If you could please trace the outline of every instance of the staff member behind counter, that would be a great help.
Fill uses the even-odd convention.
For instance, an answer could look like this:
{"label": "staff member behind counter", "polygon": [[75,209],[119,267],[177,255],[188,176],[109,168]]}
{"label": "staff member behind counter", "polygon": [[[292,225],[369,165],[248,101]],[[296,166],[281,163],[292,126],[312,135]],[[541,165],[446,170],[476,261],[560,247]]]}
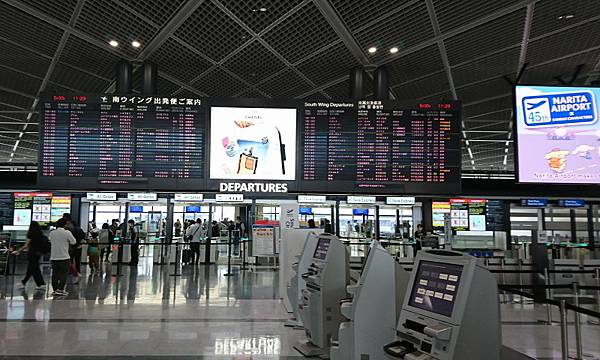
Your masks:
{"label": "staff member behind counter", "polygon": [[418,224],[414,235],[415,245],[415,254],[416,256],[416,252],[422,249],[422,240],[425,238],[426,234],[423,228],[422,224]]}

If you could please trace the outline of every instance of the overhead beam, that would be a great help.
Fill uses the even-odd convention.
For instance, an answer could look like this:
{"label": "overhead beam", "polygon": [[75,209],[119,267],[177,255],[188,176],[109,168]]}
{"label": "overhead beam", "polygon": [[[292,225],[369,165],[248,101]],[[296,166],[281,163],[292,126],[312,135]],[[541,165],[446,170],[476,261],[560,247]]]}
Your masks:
{"label": "overhead beam", "polygon": [[361,65],[370,65],[372,64],[370,60],[366,55],[348,29],[346,25],[328,0],[315,0],[314,3],[324,17],[334,30],[338,36],[346,46],[350,52]]}
{"label": "overhead beam", "polygon": [[[524,0],[526,1],[521,1],[510,6],[478,19],[448,31],[438,36],[433,37],[420,43],[398,52],[395,56],[389,57],[378,63],[375,65],[383,65],[426,48],[432,45],[436,45],[439,39],[444,40],[460,34],[492,21],[516,11],[525,7],[531,3],[535,3],[542,0]],[[307,96],[323,90],[323,86],[319,86],[310,93],[307,93]]]}
{"label": "overhead beam", "polygon": [[127,59],[131,59],[128,55],[112,47],[107,43],[101,41],[75,28],[73,23],[71,21],[67,24],[43,12],[29,6],[18,0],[1,0],[24,12],[48,23],[66,32],[100,48],[116,54],[121,57]]}
{"label": "overhead beam", "polygon": [[257,33],[246,24],[242,21],[225,6],[218,0],[212,0],[213,4],[214,4],[221,10],[225,13],[235,22],[239,25],[250,34],[257,41],[273,54],[277,58],[288,68],[292,70],[295,74],[301,78],[308,84],[312,87],[316,87],[316,84],[294,66],[284,57],[269,44]]}
{"label": "overhead beam", "polygon": [[[78,0],[78,1],[71,15],[67,29],[64,31],[58,44],[53,57],[48,68],[40,86],[35,96],[35,98],[31,106],[30,111],[27,116],[27,121],[29,121],[37,107],[40,95],[45,89],[58,63],[64,48],[71,33],[70,29],[73,29],[80,15],[86,0]],[[13,159],[22,139],[23,134],[25,133],[29,123],[25,123],[20,133],[13,146],[13,150],[10,156],[9,163]]]}
{"label": "overhead beam", "polygon": [[[155,51],[166,42],[171,35],[197,10],[199,6],[203,4],[206,0],[189,0],[180,6],[167,22],[155,35],[148,44],[145,44],[143,48],[136,57],[131,61],[142,61],[146,59]],[[104,91],[107,93],[112,93],[115,91],[116,81],[112,81],[109,87]],[[137,66],[134,69],[135,72],[138,68]]]}

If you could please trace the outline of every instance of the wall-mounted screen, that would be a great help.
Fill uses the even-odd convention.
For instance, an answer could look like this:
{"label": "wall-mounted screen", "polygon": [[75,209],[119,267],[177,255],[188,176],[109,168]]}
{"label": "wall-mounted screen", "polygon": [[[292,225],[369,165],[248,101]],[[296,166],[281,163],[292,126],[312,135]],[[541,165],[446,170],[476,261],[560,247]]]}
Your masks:
{"label": "wall-mounted screen", "polygon": [[303,189],[316,191],[382,193],[391,191],[413,193],[455,193],[460,191],[460,103],[455,101],[445,102],[350,101],[346,102],[305,102],[304,107],[303,146],[301,161]]}
{"label": "wall-mounted screen", "polygon": [[296,148],[297,108],[226,107],[213,106],[210,111],[211,125],[210,174],[210,179],[255,180],[295,180],[296,166]]}
{"label": "wall-mounted screen", "polygon": [[41,120],[39,142],[38,186],[45,188],[78,189],[114,188],[129,189],[198,189],[198,180],[204,179],[205,112],[200,99],[148,96],[139,95],[121,96],[105,94],[101,95],[63,95],[43,96],[40,105]]}
{"label": "wall-mounted screen", "polygon": [[13,194],[14,198],[14,202],[13,225],[22,225],[20,226],[30,225],[31,221],[35,221],[39,223],[43,226],[47,225],[51,222],[56,221],[62,217],[65,213],[70,213],[71,199],[70,195],[58,195],[48,192],[17,192]]}
{"label": "wall-mounted screen", "polygon": [[358,208],[354,208],[356,209],[353,209],[353,215],[358,216],[364,216],[369,215],[369,209]]}
{"label": "wall-mounted screen", "polygon": [[520,85],[515,88],[515,101],[518,181],[526,183],[587,184],[598,184],[600,180],[600,125],[598,121],[599,111],[598,102],[600,98],[600,88],[586,87],[565,87]]}
{"label": "wall-mounted screen", "polygon": [[443,228],[445,225],[445,220],[446,214],[450,214],[451,210],[450,209],[451,207],[449,201],[432,201],[432,226],[435,228]]}
{"label": "wall-mounted screen", "polygon": [[301,215],[313,215],[314,213],[312,208],[302,207],[300,207],[298,212],[300,216]]}
{"label": "wall-mounted screen", "polygon": [[428,311],[448,317],[451,317],[458,293],[463,267],[462,265],[453,264],[428,261],[420,261],[408,304],[413,307]]}

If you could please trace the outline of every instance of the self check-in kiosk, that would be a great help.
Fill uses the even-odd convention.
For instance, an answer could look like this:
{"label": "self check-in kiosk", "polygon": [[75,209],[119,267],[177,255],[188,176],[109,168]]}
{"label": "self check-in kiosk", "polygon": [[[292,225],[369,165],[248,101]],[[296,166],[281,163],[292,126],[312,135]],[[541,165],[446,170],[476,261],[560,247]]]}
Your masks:
{"label": "self check-in kiosk", "polygon": [[384,348],[387,357],[393,359],[420,360],[430,359],[449,360],[479,359],[494,360],[501,359],[502,342],[501,337],[500,312],[496,280],[488,270],[478,265],[475,258],[457,252],[441,250],[426,250],[418,253],[396,329],[397,341],[387,344]]}
{"label": "self check-in kiosk", "polygon": [[352,300],[341,302],[341,314],[349,320],[340,324],[338,341],[331,346],[330,356],[331,360],[348,360],[381,359],[385,358],[383,346],[395,339],[395,329],[408,284],[410,275],[388,252],[378,241],[373,241],[370,247],[356,291]]}
{"label": "self check-in kiosk", "polygon": [[339,302],[347,296],[346,287],[349,282],[349,250],[336,236],[328,234],[320,234],[307,274],[302,275],[306,283],[306,287],[302,292],[302,298],[299,308],[300,314],[308,341],[299,343],[293,347],[306,356],[314,356],[328,353],[332,337],[337,337],[338,328],[342,320]]}
{"label": "self check-in kiosk", "polygon": [[306,286],[306,279],[301,275],[307,273],[312,262],[313,256],[319,239],[319,235],[311,231],[306,237],[303,249],[298,261],[292,265],[292,270],[296,272],[292,277],[290,284],[287,288],[287,293],[291,304],[293,315],[293,320],[286,324],[292,326],[302,326],[301,317],[299,311],[299,304],[301,303],[302,293]]}

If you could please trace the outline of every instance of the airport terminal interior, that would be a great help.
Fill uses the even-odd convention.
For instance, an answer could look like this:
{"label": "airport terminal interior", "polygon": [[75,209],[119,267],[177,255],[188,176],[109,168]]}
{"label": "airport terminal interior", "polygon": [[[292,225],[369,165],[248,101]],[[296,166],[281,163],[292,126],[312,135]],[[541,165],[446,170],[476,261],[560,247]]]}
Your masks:
{"label": "airport terminal interior", "polygon": [[441,360],[600,359],[600,0],[0,0],[0,359],[224,359]]}

